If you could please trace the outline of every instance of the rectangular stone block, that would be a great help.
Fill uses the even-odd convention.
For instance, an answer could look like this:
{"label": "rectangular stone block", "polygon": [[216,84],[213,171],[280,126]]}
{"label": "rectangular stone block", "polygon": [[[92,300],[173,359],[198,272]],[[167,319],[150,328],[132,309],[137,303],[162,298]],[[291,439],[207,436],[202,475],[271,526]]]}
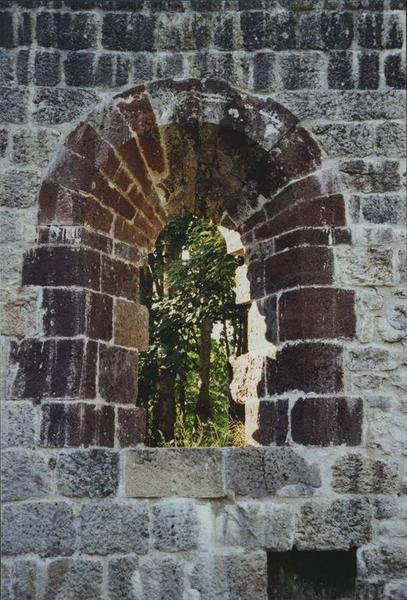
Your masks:
{"label": "rectangular stone block", "polygon": [[270,294],[285,289],[302,285],[328,285],[333,282],[333,255],[331,249],[324,247],[303,247],[299,248],[294,248],[288,251],[272,256],[265,261],[266,294]]}
{"label": "rectangular stone block", "polygon": [[334,500],[330,503],[311,501],[305,503],[301,509],[298,522],[295,544],[299,550],[345,550],[363,545],[369,542],[371,537],[372,515],[372,509],[367,498],[352,497],[352,498]]}
{"label": "rectangular stone block", "polygon": [[149,548],[149,514],[147,502],[107,503],[109,502],[98,502],[83,505],[80,513],[79,542],[80,549],[83,553],[103,555],[118,553],[146,553]]}
{"label": "rectangular stone block", "polygon": [[114,306],[114,342],[119,345],[131,348],[136,348],[140,352],[148,350],[149,340],[149,313],[147,307],[141,304],[120,299],[116,299]]}
{"label": "rectangular stone block", "polygon": [[351,446],[359,445],[362,441],[363,413],[363,403],[360,398],[330,397],[328,398],[301,398],[296,400],[291,412],[291,437],[294,442],[305,445],[328,446],[345,444]]}
{"label": "rectangular stone block", "polygon": [[269,401],[264,399],[259,401],[254,400],[246,402],[245,407],[245,425],[246,441],[256,445],[267,446],[274,444],[280,446],[285,444],[287,440],[288,428],[288,400],[284,399],[280,399],[275,401]]}
{"label": "rectangular stone block", "polygon": [[116,346],[108,346],[103,344],[99,344],[99,394],[105,401],[122,404],[135,403],[137,397],[138,385],[138,375],[137,371],[138,361],[138,351],[126,349]]}
{"label": "rectangular stone block", "polygon": [[133,406],[131,407],[118,407],[117,412],[117,435],[119,446],[122,448],[133,447],[143,443],[146,433],[146,409],[138,406]]}
{"label": "rectangular stone block", "polygon": [[87,248],[82,248],[51,246],[41,246],[26,252],[23,267],[23,285],[57,286],[79,286],[99,290],[100,286],[100,257],[99,253]]}
{"label": "rectangular stone block", "polygon": [[88,600],[98,600],[102,595],[103,573],[103,566],[100,561],[78,558],[73,559],[58,559],[50,562],[47,569],[44,596],[44,600],[53,600],[57,597],[64,598],[85,598]]}
{"label": "rectangular stone block", "polygon": [[72,507],[65,502],[55,501],[51,502],[33,502],[10,504],[3,508],[2,521],[2,550],[5,555],[16,555],[30,553],[38,554],[43,557],[71,555],[74,549],[76,534]]}
{"label": "rectangular stone block", "polygon": [[152,539],[153,548],[160,551],[172,552],[192,550],[197,548],[199,541],[199,526],[197,510],[193,500],[177,499],[165,500],[152,506]]}
{"label": "rectangular stone block", "polygon": [[10,401],[6,401],[1,399],[1,416],[0,420],[1,428],[1,446],[5,448],[14,446],[23,447],[29,447],[35,444],[36,415],[35,410],[31,402],[14,400]]}
{"label": "rectangular stone block", "polygon": [[35,598],[38,589],[37,574],[37,564],[35,560],[30,559],[22,560],[11,560],[9,561],[3,560],[1,566],[1,598],[4,600],[17,600],[21,598],[30,599]]}
{"label": "rectangular stone block", "polygon": [[43,497],[50,493],[50,475],[47,459],[38,453],[27,450],[9,450],[2,452],[2,470],[1,481],[2,501],[26,500],[30,498],[34,498]]}
{"label": "rectangular stone block", "polygon": [[121,296],[134,302],[138,300],[139,292],[139,269],[133,265],[126,263],[123,261],[104,256],[102,256],[102,263],[101,288],[102,292],[116,296]]}
{"label": "rectangular stone block", "polygon": [[103,497],[115,495],[117,491],[119,480],[119,457],[117,452],[101,449],[92,449],[90,450],[74,450],[67,452],[59,453],[57,457],[56,468],[56,483],[58,492],[64,496],[73,497]]}
{"label": "rectangular stone block", "polygon": [[354,307],[354,291],[330,288],[304,288],[299,290],[295,290],[284,293],[279,299],[279,331],[280,341],[318,338],[322,339],[335,338],[351,338],[355,335],[356,325],[356,319]]}
{"label": "rectangular stone block", "polygon": [[299,390],[303,392],[328,393],[340,391],[343,387],[342,348],[338,345],[314,342],[308,342],[284,347],[278,351],[275,359],[269,359],[267,363],[267,389],[270,394],[280,394],[292,390]]}
{"label": "rectangular stone block", "polygon": [[384,494],[395,494],[399,486],[399,477],[397,465],[388,461],[376,460],[366,457],[361,454],[349,453],[336,461],[332,468],[333,481],[332,486],[334,490],[340,493],[361,493]]}
{"label": "rectangular stone block", "polygon": [[176,449],[158,448],[144,449],[132,450],[126,453],[126,465],[125,476],[126,494],[131,497],[158,497],[175,496],[205,498],[216,498],[225,496],[223,476],[223,449],[207,448],[180,448]]}

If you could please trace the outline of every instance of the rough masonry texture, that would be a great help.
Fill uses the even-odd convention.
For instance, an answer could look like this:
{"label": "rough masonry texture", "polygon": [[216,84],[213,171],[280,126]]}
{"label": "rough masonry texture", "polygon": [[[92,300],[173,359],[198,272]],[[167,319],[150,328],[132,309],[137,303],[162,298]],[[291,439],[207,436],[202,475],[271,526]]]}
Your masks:
{"label": "rough masonry texture", "polygon": [[[1,370],[3,534],[2,599],[202,600],[267,600],[267,552],[356,551],[357,571],[354,596],[359,600],[406,599],[407,552],[405,451],[407,416],[406,340],[407,336],[405,158],[405,1],[393,0],[0,0],[0,82]],[[184,211],[212,219],[223,230],[230,253],[244,255],[244,265],[236,271],[236,298],[249,307],[249,352],[235,360],[232,394],[245,407],[247,448],[156,449],[143,447],[147,415],[137,404],[137,368],[139,353],[148,349],[148,314],[139,297],[139,272],[170,214]]]}

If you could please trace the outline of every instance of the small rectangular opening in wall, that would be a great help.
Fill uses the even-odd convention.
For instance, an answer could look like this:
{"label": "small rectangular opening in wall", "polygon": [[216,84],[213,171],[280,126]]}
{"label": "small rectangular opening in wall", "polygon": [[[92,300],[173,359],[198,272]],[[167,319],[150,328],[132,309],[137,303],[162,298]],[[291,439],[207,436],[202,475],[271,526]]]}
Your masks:
{"label": "small rectangular opening in wall", "polygon": [[268,600],[349,600],[354,598],[356,573],[356,550],[344,551],[300,551],[295,550],[288,552],[268,552]]}

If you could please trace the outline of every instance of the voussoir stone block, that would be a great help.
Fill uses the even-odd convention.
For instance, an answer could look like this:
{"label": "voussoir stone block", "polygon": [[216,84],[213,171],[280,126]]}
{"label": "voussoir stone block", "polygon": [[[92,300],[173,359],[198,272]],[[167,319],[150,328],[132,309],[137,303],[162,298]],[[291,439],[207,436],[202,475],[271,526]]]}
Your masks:
{"label": "voussoir stone block", "polygon": [[94,502],[84,505],[80,514],[80,548],[82,552],[89,554],[96,554],[103,555],[115,553],[124,553],[128,552],[143,553],[147,552],[149,548],[149,515],[147,502],[140,502],[112,503],[105,501],[103,502]]}
{"label": "voussoir stone block", "polygon": [[161,448],[149,448],[128,451],[125,473],[126,489],[126,494],[131,497],[157,497],[176,496],[206,498],[216,498],[225,496],[223,476],[223,450],[212,448],[177,448],[173,449]]}
{"label": "voussoir stone block", "polygon": [[3,533],[2,544],[2,550],[5,555],[16,555],[30,553],[35,553],[41,556],[61,556],[73,554],[76,535],[72,506],[65,502],[53,501],[51,502],[32,502],[21,504],[8,505],[4,507],[2,517],[2,529]]}
{"label": "voussoir stone block", "polygon": [[76,450],[69,452],[63,452],[58,455],[56,466],[56,483],[58,491],[64,496],[77,497],[104,497],[114,495],[118,489],[119,471],[119,456],[117,452],[101,449],[92,449],[90,450]]}
{"label": "voussoir stone block", "polygon": [[372,509],[367,498],[353,497],[348,499],[338,499],[328,504],[309,501],[302,506],[298,519],[295,545],[300,550],[345,550],[362,545],[370,541],[371,529]]}

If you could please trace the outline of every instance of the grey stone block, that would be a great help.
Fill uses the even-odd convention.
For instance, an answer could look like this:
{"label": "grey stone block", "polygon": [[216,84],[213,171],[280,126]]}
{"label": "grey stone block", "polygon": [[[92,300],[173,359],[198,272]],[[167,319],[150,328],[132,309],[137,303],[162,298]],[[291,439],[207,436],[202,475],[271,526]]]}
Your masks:
{"label": "grey stone block", "polygon": [[48,460],[38,454],[34,451],[26,450],[10,450],[2,452],[2,501],[21,500],[46,496],[50,491],[50,480],[48,464]]}
{"label": "grey stone block", "polygon": [[201,600],[267,600],[267,575],[266,552],[257,552],[231,553],[204,555],[198,555],[191,577],[191,586],[199,591]]}
{"label": "grey stone block", "polygon": [[31,128],[29,129],[20,129],[15,132],[13,136],[13,147],[11,156],[12,160],[15,164],[24,165],[34,164],[38,167],[43,167],[47,165],[50,159],[51,153],[55,151],[60,135],[58,131],[44,128]]}
{"label": "grey stone block", "polygon": [[70,452],[59,453],[56,468],[56,481],[58,492],[65,496],[78,497],[104,497],[112,495],[116,493],[118,487],[119,477],[119,456],[117,452],[101,449],[94,449],[90,450],[74,450]]}
{"label": "grey stone block", "polygon": [[80,116],[89,111],[98,103],[99,99],[98,95],[92,90],[85,90],[77,88],[73,89],[53,88],[44,88],[35,89],[33,101],[34,105],[33,112],[33,116],[34,122],[42,125],[51,124],[51,125],[69,122],[79,118]]}
{"label": "grey stone block", "polygon": [[28,88],[20,88],[0,87],[0,109],[1,121],[13,123],[21,123],[25,122],[27,118],[27,114],[29,98],[29,92]]}
{"label": "grey stone block", "polygon": [[174,449],[161,448],[132,450],[127,453],[126,478],[126,492],[129,497],[161,497],[179,495],[186,497],[196,497],[207,498],[224,496],[223,473],[223,450],[212,448],[180,448]]}
{"label": "grey stone block", "polygon": [[285,88],[290,90],[321,87],[323,83],[322,79],[324,70],[324,58],[321,54],[314,52],[308,52],[305,54],[299,54],[291,53],[278,56],[277,69]]}
{"label": "grey stone block", "polygon": [[329,157],[350,156],[367,156],[374,152],[374,145],[375,139],[373,130],[369,125],[356,123],[349,124],[345,123],[335,123],[331,124],[315,125],[312,129],[318,140]]}
{"label": "grey stone block", "polygon": [[399,486],[398,470],[396,465],[377,460],[370,459],[357,454],[350,454],[341,458],[334,464],[332,469],[333,481],[333,489],[338,492],[347,493],[395,493]]}
{"label": "grey stone block", "polygon": [[403,122],[396,122],[388,121],[377,126],[376,131],[376,138],[377,154],[380,156],[390,157],[389,156],[401,157],[406,156],[406,129]]}
{"label": "grey stone block", "polygon": [[80,514],[80,548],[82,552],[102,555],[114,553],[124,553],[128,552],[145,553],[149,547],[149,515],[147,502],[109,503],[105,502],[92,503],[84,505]]}
{"label": "grey stone block", "polygon": [[1,441],[2,447],[22,446],[27,447],[34,445],[35,435],[35,412],[34,408],[30,402],[10,401],[1,401]]}
{"label": "grey stone block", "polygon": [[227,490],[233,492],[237,495],[249,495],[253,497],[260,497],[275,494],[279,489],[291,484],[301,483],[315,487],[320,487],[320,477],[316,465],[308,465],[302,457],[291,449],[279,448],[231,448],[225,450],[225,474]]}
{"label": "grey stone block", "polygon": [[376,576],[384,576],[388,578],[404,578],[407,571],[407,546],[401,542],[391,543],[369,545],[358,550],[358,572],[362,578],[366,578]]}
{"label": "grey stone block", "polygon": [[237,546],[255,550],[261,548],[277,551],[286,551],[291,550],[294,541],[295,525],[295,511],[294,507],[269,501],[246,501],[231,505],[227,505],[219,515],[216,522],[216,537],[224,546]]}
{"label": "grey stone block", "polygon": [[173,556],[162,556],[148,557],[142,564],[139,571],[134,578],[134,595],[131,597],[143,600],[179,600],[184,597],[183,595],[185,588],[184,584],[185,578],[185,569],[183,563]]}
{"label": "grey stone block", "polygon": [[79,559],[59,559],[50,562],[47,569],[47,573],[45,585],[44,600],[55,600],[57,597],[65,600],[100,600],[102,596],[103,572],[103,566],[101,562],[93,560]]}
{"label": "grey stone block", "polygon": [[391,285],[394,283],[393,260],[393,251],[391,248],[357,247],[352,248],[345,246],[338,246],[336,249],[336,270],[338,283],[349,285],[376,286],[385,285]]}
{"label": "grey stone block", "polygon": [[74,549],[75,539],[76,534],[73,521],[74,517],[72,507],[66,503],[53,501],[55,502],[32,502],[21,504],[6,505],[3,510],[2,519],[2,529],[3,533],[2,544],[2,549],[5,555],[15,555],[29,553],[34,553],[45,556],[71,555]]}
{"label": "grey stone block", "polygon": [[196,548],[198,543],[198,516],[194,502],[182,499],[167,499],[152,506],[152,521],[153,547],[161,551],[177,551],[188,550]]}
{"label": "grey stone block", "polygon": [[329,504],[310,501],[305,503],[301,508],[298,520],[295,544],[299,550],[345,550],[362,545],[370,541],[371,531],[372,508],[366,498],[353,497],[349,499],[338,499]]}
{"label": "grey stone block", "polygon": [[139,561],[138,556],[126,556],[109,560],[108,573],[108,591],[110,600],[134,600],[135,596],[133,580],[134,575],[138,567]]}
{"label": "grey stone block", "polygon": [[36,593],[38,588],[37,585],[37,565],[35,561],[31,560],[16,560],[14,561],[2,561],[1,568],[1,596],[2,600],[35,600],[37,597]]}
{"label": "grey stone block", "polygon": [[401,226],[405,225],[406,221],[406,200],[404,194],[396,194],[371,195],[362,197],[361,208],[363,217],[367,222],[377,224],[391,224]]}
{"label": "grey stone block", "polygon": [[7,50],[0,49],[0,85],[8,85],[13,82],[14,77],[13,73],[14,67],[13,62],[14,64],[14,57],[13,53]]}
{"label": "grey stone block", "polygon": [[348,187],[354,191],[366,193],[380,193],[400,190],[400,183],[399,162],[388,160],[383,160],[375,163],[361,160],[354,160],[341,163],[340,168],[343,179]]}
{"label": "grey stone block", "polygon": [[7,169],[0,173],[0,206],[5,206],[11,208],[26,208],[34,205],[37,199],[37,195],[40,183],[40,179],[37,171],[31,171],[19,169]]}

